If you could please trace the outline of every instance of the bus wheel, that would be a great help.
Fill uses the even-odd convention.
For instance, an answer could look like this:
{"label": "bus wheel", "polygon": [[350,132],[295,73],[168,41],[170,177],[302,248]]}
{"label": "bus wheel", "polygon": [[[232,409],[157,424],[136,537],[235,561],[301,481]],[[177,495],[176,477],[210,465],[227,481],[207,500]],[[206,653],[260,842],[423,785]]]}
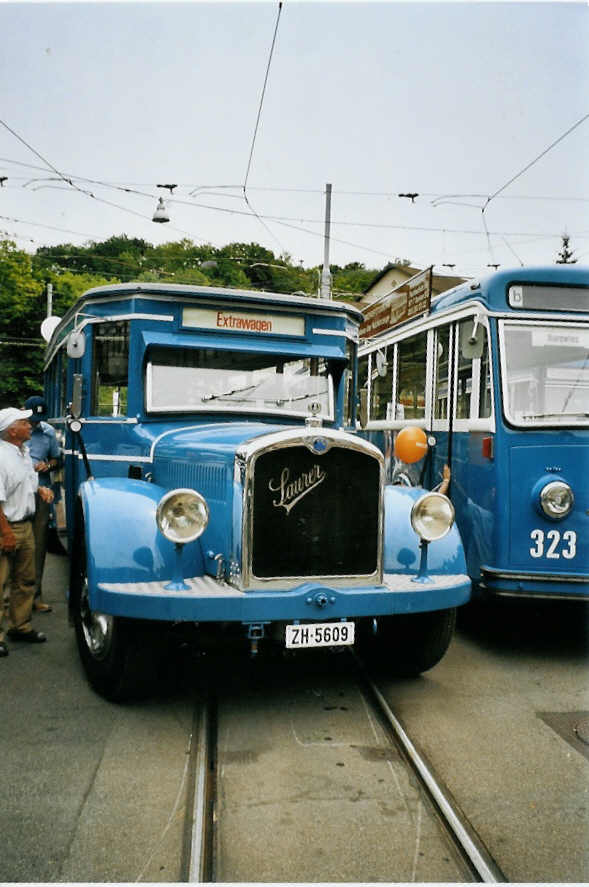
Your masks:
{"label": "bus wheel", "polygon": [[363,636],[362,653],[366,660],[383,668],[397,676],[415,676],[432,668],[442,659],[448,648],[454,633],[456,621],[456,608],[446,610],[382,617],[378,619],[377,629],[371,638]]}
{"label": "bus wheel", "polygon": [[74,582],[73,618],[79,654],[88,680],[95,691],[111,701],[122,701],[146,696],[152,691],[155,679],[156,660],[147,643],[147,637],[140,623],[90,609],[85,547],[81,542],[76,550],[76,568]]}

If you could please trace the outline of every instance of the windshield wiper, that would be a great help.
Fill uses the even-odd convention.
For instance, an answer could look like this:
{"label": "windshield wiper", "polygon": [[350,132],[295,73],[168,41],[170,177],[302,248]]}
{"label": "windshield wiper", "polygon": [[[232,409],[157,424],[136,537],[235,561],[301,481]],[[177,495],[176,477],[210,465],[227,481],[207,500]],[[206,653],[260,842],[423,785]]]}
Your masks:
{"label": "windshield wiper", "polygon": [[299,395],[292,397],[287,397],[275,399],[270,400],[269,402],[279,405],[286,403],[291,403],[296,401],[305,400],[313,398],[316,399],[320,398],[321,394],[328,394],[327,390],[320,393],[307,393]]}
{"label": "windshield wiper", "polygon": [[216,394],[205,395],[201,397],[201,402],[211,401],[212,400],[223,399],[242,392],[249,391],[258,387],[259,383],[255,383],[250,385]]}

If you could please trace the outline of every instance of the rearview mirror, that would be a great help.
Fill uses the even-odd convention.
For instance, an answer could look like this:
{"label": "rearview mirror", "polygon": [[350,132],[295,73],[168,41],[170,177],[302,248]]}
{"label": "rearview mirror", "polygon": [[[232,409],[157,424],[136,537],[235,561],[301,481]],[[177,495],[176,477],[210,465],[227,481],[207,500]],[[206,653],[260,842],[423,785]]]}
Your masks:
{"label": "rearview mirror", "polygon": [[460,350],[462,355],[466,360],[470,360],[481,357],[484,349],[486,328],[481,324],[478,316],[473,319],[472,328],[469,322],[462,323],[460,326]]}
{"label": "rearview mirror", "polygon": [[66,350],[68,357],[73,359],[80,358],[84,355],[85,349],[85,334],[80,330],[73,330],[67,338]]}

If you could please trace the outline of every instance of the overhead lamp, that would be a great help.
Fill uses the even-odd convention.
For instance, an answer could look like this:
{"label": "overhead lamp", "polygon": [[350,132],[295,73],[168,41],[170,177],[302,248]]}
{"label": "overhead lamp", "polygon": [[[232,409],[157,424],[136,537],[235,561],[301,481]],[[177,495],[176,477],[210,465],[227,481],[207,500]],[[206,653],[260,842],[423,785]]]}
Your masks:
{"label": "overhead lamp", "polygon": [[164,201],[162,197],[159,197],[157,205],[152,218],[152,222],[162,223],[169,222],[170,220],[166,206]]}

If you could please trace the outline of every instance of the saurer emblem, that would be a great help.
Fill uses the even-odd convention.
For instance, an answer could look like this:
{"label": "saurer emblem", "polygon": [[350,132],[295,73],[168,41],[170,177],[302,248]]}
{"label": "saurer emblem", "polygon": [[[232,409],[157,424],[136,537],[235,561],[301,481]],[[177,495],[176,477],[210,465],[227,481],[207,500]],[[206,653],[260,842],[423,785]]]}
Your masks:
{"label": "saurer emblem", "polygon": [[326,479],[328,473],[315,463],[308,471],[303,472],[291,481],[290,476],[290,470],[287,466],[283,468],[278,481],[271,479],[268,485],[270,492],[279,493],[279,499],[273,499],[273,506],[277,508],[283,507],[288,515],[297,503]]}

